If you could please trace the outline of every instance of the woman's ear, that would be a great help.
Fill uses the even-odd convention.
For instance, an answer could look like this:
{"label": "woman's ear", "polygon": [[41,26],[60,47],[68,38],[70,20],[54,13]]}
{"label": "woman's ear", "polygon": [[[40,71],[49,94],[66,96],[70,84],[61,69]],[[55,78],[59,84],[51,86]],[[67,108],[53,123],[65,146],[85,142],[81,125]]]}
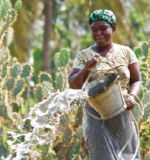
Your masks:
{"label": "woman's ear", "polygon": [[112,26],[113,32],[117,31],[116,30],[116,26]]}

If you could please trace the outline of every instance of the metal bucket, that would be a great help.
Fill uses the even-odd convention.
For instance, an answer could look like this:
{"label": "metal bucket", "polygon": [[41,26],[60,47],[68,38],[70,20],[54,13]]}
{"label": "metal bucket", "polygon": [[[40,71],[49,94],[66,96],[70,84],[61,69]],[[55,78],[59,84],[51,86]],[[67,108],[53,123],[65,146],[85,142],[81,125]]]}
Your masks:
{"label": "metal bucket", "polygon": [[[111,118],[119,114],[124,111],[126,107],[126,103],[125,103],[121,89],[120,82],[119,84],[118,77],[114,77],[116,78],[112,78],[111,82],[107,83],[102,84],[97,84],[97,86],[101,86],[99,87],[95,87],[98,88],[94,90],[93,94],[89,95],[88,93],[86,99],[90,106],[98,112],[101,117],[101,119],[106,120]],[[86,84],[88,80],[88,78],[86,82],[84,85],[84,88]],[[90,89],[94,89],[94,87]],[[106,86],[105,84],[106,84],[108,85]],[[104,87],[100,87],[102,86],[104,86]]]}
{"label": "metal bucket", "polygon": [[96,110],[100,115],[103,120],[109,119],[119,114],[125,110],[126,106],[125,102],[124,101],[123,94],[122,96],[120,85],[118,83],[114,82],[114,83],[110,85],[108,89],[107,89],[102,93],[101,93],[98,95],[93,97],[89,97],[86,99],[90,106]]}

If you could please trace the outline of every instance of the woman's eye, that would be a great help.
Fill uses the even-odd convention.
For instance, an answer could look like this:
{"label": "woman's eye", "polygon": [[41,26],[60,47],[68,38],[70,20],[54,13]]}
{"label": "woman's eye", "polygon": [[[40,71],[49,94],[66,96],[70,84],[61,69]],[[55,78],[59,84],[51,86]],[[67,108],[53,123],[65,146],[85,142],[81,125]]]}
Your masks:
{"label": "woman's eye", "polygon": [[102,32],[103,31],[107,30],[107,28],[101,28]]}
{"label": "woman's eye", "polygon": [[97,30],[92,30],[93,32],[97,32]]}

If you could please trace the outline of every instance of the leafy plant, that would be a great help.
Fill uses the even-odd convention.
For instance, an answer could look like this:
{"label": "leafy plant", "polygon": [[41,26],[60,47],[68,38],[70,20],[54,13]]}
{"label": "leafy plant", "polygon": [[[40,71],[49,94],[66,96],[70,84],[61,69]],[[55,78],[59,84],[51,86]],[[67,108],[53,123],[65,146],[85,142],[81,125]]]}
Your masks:
{"label": "leafy plant", "polygon": [[[85,160],[89,160],[83,136],[81,123],[82,121],[82,103],[73,102],[73,110],[68,113],[61,115],[61,110],[56,110],[68,104],[69,99],[65,99],[63,103],[58,103],[57,95],[68,88],[68,79],[67,79],[70,68],[69,62],[70,60],[70,51],[65,48],[62,49],[55,55],[54,60],[56,69],[54,77],[47,73],[42,72],[39,74],[35,84],[30,87],[30,82],[31,82],[34,70],[29,64],[22,64],[10,56],[8,46],[8,37],[14,38],[9,33],[10,29],[17,18],[17,9],[19,9],[21,5],[21,1],[17,0],[16,4],[13,7],[9,0],[0,0],[0,17],[1,15],[0,24],[1,25],[0,32],[0,85],[0,138],[1,143],[0,146],[0,158],[4,157],[10,159],[16,158],[27,159],[51,159]],[[145,160],[149,159],[149,145],[150,143],[149,134],[150,100],[150,84],[149,80],[150,74],[149,70],[150,54],[150,42],[144,42],[141,46],[135,49],[135,52],[139,60],[143,87],[143,91],[140,97],[144,107],[145,112],[143,117],[139,122],[141,130],[140,134],[141,136],[141,153]],[[25,101],[30,101],[33,97],[38,103],[33,107],[31,109],[30,113],[25,114],[22,109]],[[51,117],[51,115],[56,118],[54,121]],[[55,135],[52,131],[55,126]],[[49,109],[52,104],[53,106],[50,111]],[[60,117],[60,124],[57,122]],[[25,92],[27,92],[28,96],[25,96]],[[60,102],[64,100],[60,98]],[[64,98],[67,95],[63,95]]]}
{"label": "leafy plant", "polygon": [[143,86],[142,90],[141,99],[142,105],[144,108],[144,114],[142,118],[139,122],[140,127],[141,143],[141,152],[144,157],[144,154],[149,151],[150,141],[149,136],[150,132],[149,127],[148,127],[150,123],[149,124],[150,114],[150,81],[149,83],[150,73],[149,69],[150,67],[150,42],[143,42],[141,46],[137,48],[135,48],[135,52],[138,58],[140,65],[141,74],[142,82],[142,86]]}

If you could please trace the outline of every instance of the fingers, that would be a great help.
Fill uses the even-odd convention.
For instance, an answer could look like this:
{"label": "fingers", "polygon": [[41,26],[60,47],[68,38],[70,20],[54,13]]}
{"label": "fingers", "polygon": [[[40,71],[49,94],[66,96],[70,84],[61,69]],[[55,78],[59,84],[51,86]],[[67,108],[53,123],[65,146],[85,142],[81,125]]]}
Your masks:
{"label": "fingers", "polygon": [[129,110],[133,109],[135,105],[135,103],[129,102],[125,103],[127,104],[127,108],[125,109]]}
{"label": "fingers", "polygon": [[96,66],[96,65],[99,61],[99,60],[95,58],[92,58],[86,62],[85,65],[85,66],[87,70],[91,70],[92,68]]}
{"label": "fingers", "polygon": [[102,60],[102,58],[100,56],[98,59],[98,62]]}
{"label": "fingers", "polygon": [[128,94],[129,95],[125,95],[124,99],[125,97],[125,100],[127,107],[126,109],[129,110],[133,109],[136,103],[134,97],[132,95]]}

